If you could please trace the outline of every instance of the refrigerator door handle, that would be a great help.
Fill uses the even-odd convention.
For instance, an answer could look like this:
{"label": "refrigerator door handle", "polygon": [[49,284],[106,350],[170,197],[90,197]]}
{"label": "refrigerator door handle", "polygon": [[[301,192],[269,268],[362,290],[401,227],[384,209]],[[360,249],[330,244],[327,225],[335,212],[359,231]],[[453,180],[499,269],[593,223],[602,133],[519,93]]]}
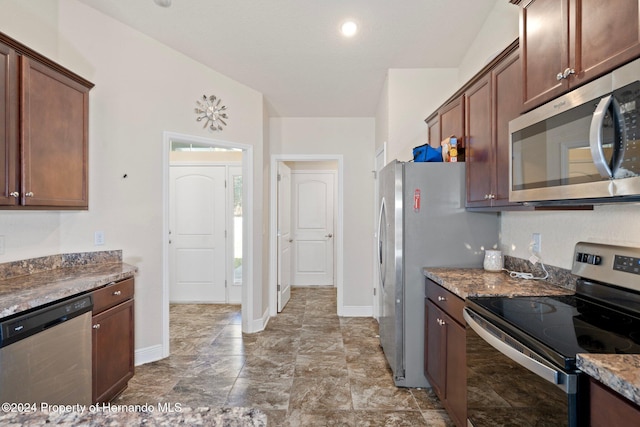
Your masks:
{"label": "refrigerator door handle", "polygon": [[383,219],[386,213],[385,200],[383,197],[381,201],[379,217],[378,226],[378,259],[379,263],[378,267],[379,275],[379,282],[384,289],[383,259],[383,250],[384,240],[382,232],[383,223]]}

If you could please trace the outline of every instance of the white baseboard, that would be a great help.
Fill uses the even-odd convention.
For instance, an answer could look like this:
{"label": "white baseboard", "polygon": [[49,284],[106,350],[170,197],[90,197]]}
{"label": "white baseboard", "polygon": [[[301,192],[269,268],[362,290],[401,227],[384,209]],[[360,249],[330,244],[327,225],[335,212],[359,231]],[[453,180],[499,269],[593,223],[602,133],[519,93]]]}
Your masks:
{"label": "white baseboard", "polygon": [[135,366],[137,366],[152,362],[163,359],[163,352],[162,345],[156,345],[149,347],[145,348],[136,350],[134,355],[135,361]]}
{"label": "white baseboard", "polygon": [[340,310],[338,311],[338,315],[344,317],[373,317],[373,306],[342,306]]}

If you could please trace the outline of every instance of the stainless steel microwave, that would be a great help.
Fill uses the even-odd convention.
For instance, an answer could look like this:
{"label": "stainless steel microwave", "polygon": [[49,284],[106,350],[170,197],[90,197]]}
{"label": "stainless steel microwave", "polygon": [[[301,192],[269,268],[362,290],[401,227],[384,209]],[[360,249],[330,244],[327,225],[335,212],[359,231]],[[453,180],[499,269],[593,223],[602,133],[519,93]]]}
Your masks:
{"label": "stainless steel microwave", "polygon": [[640,201],[640,58],[527,113],[509,122],[510,142],[510,185],[509,196],[511,201],[539,204],[566,204]]}

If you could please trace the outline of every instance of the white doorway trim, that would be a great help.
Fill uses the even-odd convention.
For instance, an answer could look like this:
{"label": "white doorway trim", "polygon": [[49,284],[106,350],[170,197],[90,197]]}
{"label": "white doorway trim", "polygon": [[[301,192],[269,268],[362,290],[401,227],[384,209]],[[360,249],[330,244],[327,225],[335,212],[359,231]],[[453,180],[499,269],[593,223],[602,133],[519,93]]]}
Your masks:
{"label": "white doorway trim", "polygon": [[337,300],[337,313],[340,317],[344,313],[343,298],[343,267],[344,251],[343,224],[344,200],[343,155],[305,155],[282,154],[271,156],[270,175],[270,217],[269,250],[270,255],[269,264],[269,315],[272,317],[277,315],[277,201],[275,196],[277,192],[277,162],[332,161],[337,161],[337,191],[335,251]]}
{"label": "white doorway trim", "polygon": [[169,157],[172,142],[194,143],[219,147],[241,149],[243,153],[242,162],[243,186],[242,204],[247,208],[243,218],[243,272],[241,305],[242,327],[243,332],[254,332],[252,319],[254,318],[253,307],[253,253],[253,212],[249,207],[253,205],[253,147],[249,145],[165,131],[163,135],[163,153],[162,168],[163,178],[162,202],[163,208],[162,215],[163,225],[162,248],[162,357],[168,357],[170,353],[169,322],[169,168],[170,164]]}

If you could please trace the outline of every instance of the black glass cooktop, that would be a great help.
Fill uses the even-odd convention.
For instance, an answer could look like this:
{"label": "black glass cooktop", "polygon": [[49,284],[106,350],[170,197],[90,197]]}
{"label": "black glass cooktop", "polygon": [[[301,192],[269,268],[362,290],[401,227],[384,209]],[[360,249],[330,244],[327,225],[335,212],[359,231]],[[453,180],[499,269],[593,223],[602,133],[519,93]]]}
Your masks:
{"label": "black glass cooktop", "polygon": [[632,354],[640,353],[640,318],[599,304],[575,295],[561,296],[531,297],[473,297],[468,299],[468,306],[482,316],[486,317],[506,333],[542,355],[545,355],[566,369],[575,369],[575,358],[577,353]]}

